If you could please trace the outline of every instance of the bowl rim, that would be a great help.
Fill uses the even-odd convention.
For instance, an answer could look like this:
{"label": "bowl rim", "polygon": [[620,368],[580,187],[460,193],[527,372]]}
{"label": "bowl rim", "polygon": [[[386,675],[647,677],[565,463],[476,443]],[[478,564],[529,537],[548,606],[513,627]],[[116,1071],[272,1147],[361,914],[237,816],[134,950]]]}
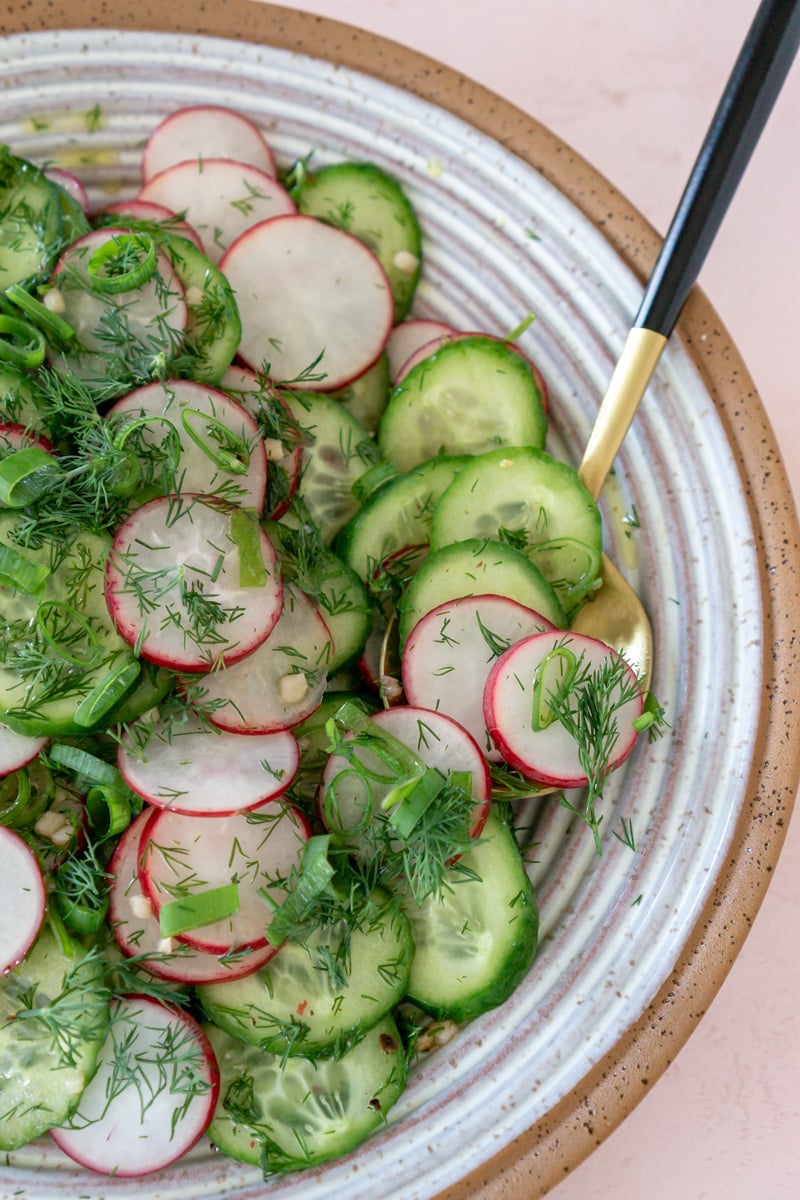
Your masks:
{"label": "bowl rim", "polygon": [[[752,926],[781,851],[800,779],[800,654],[793,611],[800,578],[800,529],[788,479],[773,431],[749,373],[724,326],[702,290],[694,288],[676,329],[714,404],[736,462],[756,542],[764,616],[760,716],[743,806],[727,853],[708,900],[666,982],[640,1016],[609,1051],[549,1113],[471,1174],[439,1194],[438,1200],[522,1200],[545,1195],[613,1131],[652,1087],[690,1036],[722,984]],[[0,15],[0,35],[74,29],[120,29],[201,35],[266,45],[336,63],[404,90],[447,111],[491,137],[543,175],[596,226],[641,281],[655,262],[661,239],[644,217],[589,163],[528,114],[486,88],[424,54],[376,34],[322,16],[252,0],[223,0],[166,5],[157,0],[61,0],[28,0]]]}

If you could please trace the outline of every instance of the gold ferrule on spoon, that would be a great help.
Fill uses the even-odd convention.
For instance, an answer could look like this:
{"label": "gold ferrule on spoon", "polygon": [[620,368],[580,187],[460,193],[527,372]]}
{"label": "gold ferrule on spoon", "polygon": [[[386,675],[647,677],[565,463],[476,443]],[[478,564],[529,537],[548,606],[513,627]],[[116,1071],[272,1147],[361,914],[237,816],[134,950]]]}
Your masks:
{"label": "gold ferrule on spoon", "polygon": [[598,498],[635,413],[648,385],[668,339],[664,335],[645,328],[631,328],[601,404],[578,471],[580,477],[594,499]]}

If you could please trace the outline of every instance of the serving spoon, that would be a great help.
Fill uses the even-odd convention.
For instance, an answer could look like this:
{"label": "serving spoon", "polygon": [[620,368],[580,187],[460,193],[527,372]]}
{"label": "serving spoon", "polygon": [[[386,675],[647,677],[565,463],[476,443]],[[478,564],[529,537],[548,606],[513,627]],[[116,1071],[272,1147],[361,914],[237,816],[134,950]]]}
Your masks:
{"label": "serving spoon", "polygon": [[[579,475],[593,498],[597,500],[636,411],[717,232],[791,66],[800,42],[800,0],[762,0],[725,88],[673,218],[598,413],[579,467]],[[571,625],[574,630],[595,637],[618,650],[636,670],[643,690],[647,691],[652,673],[653,637],[649,619],[636,592],[604,553],[601,568],[603,585],[582,607]]]}

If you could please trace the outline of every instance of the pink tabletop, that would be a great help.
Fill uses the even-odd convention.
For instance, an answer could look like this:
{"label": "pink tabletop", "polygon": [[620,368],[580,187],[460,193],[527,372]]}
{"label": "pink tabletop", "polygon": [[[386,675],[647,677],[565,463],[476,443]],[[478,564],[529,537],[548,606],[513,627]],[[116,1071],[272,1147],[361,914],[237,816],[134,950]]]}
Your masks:
{"label": "pink tabletop", "polygon": [[[548,126],[610,179],[663,233],[758,0],[510,0],[281,0],[288,7],[305,9],[374,31],[426,53],[501,94]],[[620,1128],[552,1194],[558,1200],[791,1200],[800,1195],[800,1026],[797,1020],[800,967],[797,915],[800,902],[800,816],[791,828],[778,869],[749,939],[715,1002],[678,1059]],[[800,61],[778,103],[702,276],[702,283],[746,360],[778,436],[796,495],[800,498],[800,402],[797,367],[789,358],[798,337],[800,170]]]}

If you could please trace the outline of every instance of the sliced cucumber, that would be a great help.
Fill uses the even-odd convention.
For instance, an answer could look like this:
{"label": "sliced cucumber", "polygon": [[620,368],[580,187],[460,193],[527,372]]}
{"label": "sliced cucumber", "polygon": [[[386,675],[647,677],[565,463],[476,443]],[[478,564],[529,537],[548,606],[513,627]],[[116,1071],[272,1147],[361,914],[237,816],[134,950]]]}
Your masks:
{"label": "sliced cucumber", "polygon": [[43,428],[42,418],[35,401],[34,392],[26,376],[9,365],[4,363],[0,367],[0,421],[20,424],[33,431],[37,431]]}
{"label": "sliced cucumber", "polygon": [[563,628],[565,623],[564,613],[555,591],[524,553],[506,544],[489,539],[469,539],[449,544],[430,554],[421,565],[402,598],[399,619],[399,635],[402,644],[418,620],[440,604],[466,596],[492,594],[508,597],[543,615],[557,627]]}
{"label": "sliced cucumber", "polygon": [[433,549],[467,537],[506,540],[526,553],[571,608],[590,589],[599,569],[602,547],[602,523],[599,509],[572,466],[557,461],[543,451],[525,447],[500,449],[471,459],[438,500],[431,530],[431,545]]}
{"label": "sliced cucumber", "polygon": [[32,283],[45,276],[55,261],[64,243],[62,212],[58,191],[38,167],[10,154],[7,147],[0,145],[0,212],[2,216],[0,227],[0,274],[3,290],[14,283]]}
{"label": "sliced cucumber", "polygon": [[299,391],[283,397],[293,416],[304,431],[305,441],[302,470],[298,494],[307,507],[309,515],[319,528],[325,543],[329,544],[336,533],[357,510],[358,504],[352,492],[353,483],[381,457],[375,444],[359,421],[336,401],[327,395]]}
{"label": "sliced cucumber", "polygon": [[386,458],[405,471],[438,454],[481,454],[503,445],[544,447],[546,424],[541,392],[529,363],[502,342],[487,337],[475,336],[444,343],[434,354],[417,364],[394,390],[381,423],[379,443]]}
{"label": "sliced cucumber", "polygon": [[[74,958],[66,955],[48,928],[44,929],[23,963],[0,981],[0,1150],[12,1150],[21,1147],[54,1126],[64,1123],[76,1109],[83,1090],[92,1075],[108,1024],[108,999],[95,958],[85,957],[82,948],[76,945]],[[25,1016],[34,1009],[43,1011],[42,1017]]]}
{"label": "sliced cucumber", "polygon": [[338,534],[335,548],[363,581],[373,583],[378,569],[395,555],[412,547],[423,546],[429,542],[435,505],[443,492],[449,487],[459,470],[471,460],[468,456],[442,457],[428,461],[386,484],[371,496],[357,514]]}
{"label": "sliced cucumber", "polygon": [[470,1020],[506,1001],[527,973],[537,951],[538,917],[534,892],[510,828],[492,811],[475,848],[462,856],[458,867],[474,873],[475,879],[453,870],[450,888],[441,899],[429,898],[419,907],[408,893],[402,903],[411,924],[416,948],[408,989],[409,998],[439,1019],[448,1018],[458,1022]]}
{"label": "sliced cucumber", "polygon": [[237,350],[241,333],[241,323],[233,291],[221,271],[188,239],[171,233],[162,241],[162,246],[185,292],[188,314],[185,334],[187,361],[181,372],[185,377],[209,384],[218,383],[232,362]]}
{"label": "sliced cucumber", "polygon": [[266,1173],[285,1172],[317,1164],[351,1151],[380,1126],[405,1087],[408,1072],[405,1052],[395,1022],[387,1016],[341,1057],[311,1060],[297,1056],[284,1059],[233,1039],[214,1025],[204,1026],[219,1063],[221,1077],[220,1098],[207,1135],[221,1151],[244,1162],[261,1165]]}
{"label": "sliced cucumber", "polygon": [[388,404],[390,388],[388,357],[384,351],[369,369],[347,386],[329,394],[345,407],[363,426],[371,434],[375,434],[382,416]]}
{"label": "sliced cucumber", "polygon": [[393,296],[395,323],[403,319],[410,307],[421,270],[421,232],[416,214],[398,181],[373,164],[348,162],[331,165],[306,175],[295,196],[299,212],[313,216],[351,233],[371,249],[381,263],[389,281]]}
{"label": "sliced cucumber", "polygon": [[342,926],[319,927],[306,946],[287,941],[264,968],[239,980],[198,987],[198,995],[207,1017],[233,1037],[278,1055],[300,1054],[308,1057],[340,1055],[394,1008],[405,993],[414,950],[408,922],[388,893],[377,891],[372,894],[370,908],[363,922],[352,930],[346,957],[338,960],[343,950]]}

